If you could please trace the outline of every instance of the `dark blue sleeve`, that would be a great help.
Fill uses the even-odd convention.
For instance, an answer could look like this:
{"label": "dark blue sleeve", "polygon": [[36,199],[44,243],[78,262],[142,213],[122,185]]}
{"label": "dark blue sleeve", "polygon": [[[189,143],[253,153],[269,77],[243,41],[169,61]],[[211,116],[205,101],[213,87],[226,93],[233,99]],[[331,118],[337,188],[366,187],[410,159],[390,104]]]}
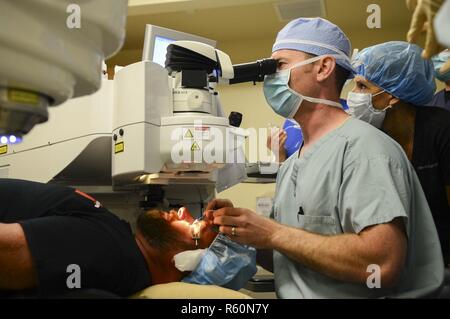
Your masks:
{"label": "dark blue sleeve", "polygon": [[7,223],[12,223],[28,219],[54,215],[57,207],[61,205],[68,197],[73,195],[75,189],[55,185],[15,179],[0,179],[0,222]]}

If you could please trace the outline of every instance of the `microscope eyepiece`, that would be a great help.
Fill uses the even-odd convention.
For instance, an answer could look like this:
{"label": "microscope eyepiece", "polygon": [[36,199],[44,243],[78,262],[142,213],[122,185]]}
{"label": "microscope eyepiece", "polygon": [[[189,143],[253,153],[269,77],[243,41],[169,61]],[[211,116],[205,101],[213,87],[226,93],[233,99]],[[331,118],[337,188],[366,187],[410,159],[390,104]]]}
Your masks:
{"label": "microscope eyepiece", "polygon": [[260,82],[264,81],[265,76],[273,74],[277,71],[277,61],[274,59],[263,59],[255,62],[235,65],[233,66],[234,70],[234,79],[229,80],[229,84],[233,84],[249,82]]}

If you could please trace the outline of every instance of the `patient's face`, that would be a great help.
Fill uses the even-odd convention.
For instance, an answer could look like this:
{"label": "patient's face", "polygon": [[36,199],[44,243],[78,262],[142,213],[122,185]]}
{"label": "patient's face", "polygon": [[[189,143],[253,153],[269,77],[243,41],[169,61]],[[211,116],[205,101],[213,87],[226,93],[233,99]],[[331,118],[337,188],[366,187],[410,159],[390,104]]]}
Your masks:
{"label": "patient's face", "polygon": [[178,210],[179,211],[173,210],[166,212],[162,212],[161,216],[169,222],[174,231],[180,234],[184,241],[188,243],[192,243],[192,249],[201,249],[209,247],[212,242],[215,238],[217,234],[213,229],[213,219],[205,217],[202,221],[199,222],[200,232],[200,238],[198,241],[198,246],[195,246],[195,241],[192,239],[191,226],[195,220],[187,208],[183,207]]}

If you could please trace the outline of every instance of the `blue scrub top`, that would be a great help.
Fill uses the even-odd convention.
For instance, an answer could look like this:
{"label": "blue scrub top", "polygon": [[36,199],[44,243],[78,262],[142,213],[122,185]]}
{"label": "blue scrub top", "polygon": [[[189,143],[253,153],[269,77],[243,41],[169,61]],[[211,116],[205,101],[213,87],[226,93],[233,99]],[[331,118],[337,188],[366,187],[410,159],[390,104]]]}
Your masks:
{"label": "blue scrub top", "polygon": [[428,105],[429,106],[431,106],[440,107],[450,111],[450,101],[449,94],[450,96],[450,91],[447,91],[447,93],[445,89],[436,94],[433,99]]}

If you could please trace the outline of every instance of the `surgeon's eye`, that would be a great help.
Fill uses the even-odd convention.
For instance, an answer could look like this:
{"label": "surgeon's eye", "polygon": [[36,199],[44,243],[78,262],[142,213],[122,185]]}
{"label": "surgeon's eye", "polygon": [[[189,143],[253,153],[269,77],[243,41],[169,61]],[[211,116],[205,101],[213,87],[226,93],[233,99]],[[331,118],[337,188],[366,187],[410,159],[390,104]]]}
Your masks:
{"label": "surgeon's eye", "polygon": [[356,82],[358,83],[356,84],[358,89],[362,90],[366,90],[367,88],[367,86],[360,82]]}
{"label": "surgeon's eye", "polygon": [[283,69],[286,65],[287,63],[283,61],[278,61],[277,65],[277,69],[279,70]]}

